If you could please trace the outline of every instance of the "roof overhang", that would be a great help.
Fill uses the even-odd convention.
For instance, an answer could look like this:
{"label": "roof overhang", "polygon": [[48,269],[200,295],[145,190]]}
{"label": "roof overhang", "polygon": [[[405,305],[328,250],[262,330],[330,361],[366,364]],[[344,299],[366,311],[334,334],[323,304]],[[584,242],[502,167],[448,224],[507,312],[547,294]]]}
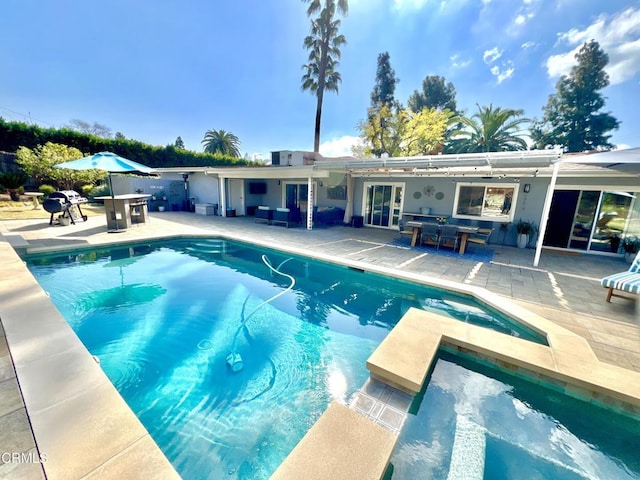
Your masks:
{"label": "roof overhang", "polygon": [[266,166],[264,167],[252,167],[230,168],[229,167],[209,168],[204,171],[205,175],[211,175],[223,178],[256,179],[284,179],[315,178],[328,178],[331,173],[327,170],[319,170],[312,166]]}
{"label": "roof overhang", "polygon": [[595,165],[599,167],[634,176],[640,176],[640,148],[629,148],[631,149],[618,150],[578,155],[574,155],[566,156],[562,161],[566,163],[574,163],[584,165]]}

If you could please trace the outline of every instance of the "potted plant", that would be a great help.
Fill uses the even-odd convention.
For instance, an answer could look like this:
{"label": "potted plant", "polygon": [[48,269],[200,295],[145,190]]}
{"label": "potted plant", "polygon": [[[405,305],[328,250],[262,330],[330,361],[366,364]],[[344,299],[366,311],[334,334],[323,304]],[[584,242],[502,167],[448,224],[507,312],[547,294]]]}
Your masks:
{"label": "potted plant", "polygon": [[0,185],[4,186],[9,193],[12,201],[19,201],[20,190],[22,186],[26,183],[29,177],[21,172],[9,172],[5,173],[0,173]]}
{"label": "potted plant", "polygon": [[166,194],[163,190],[160,191],[152,195],[152,199],[156,201],[157,203],[157,207],[159,212],[163,212],[165,209],[167,199]]}
{"label": "potted plant", "polygon": [[516,224],[516,230],[518,235],[517,240],[517,244],[518,248],[526,248],[532,236],[534,236],[537,231],[537,227],[535,226],[535,222],[523,221],[521,218]]}

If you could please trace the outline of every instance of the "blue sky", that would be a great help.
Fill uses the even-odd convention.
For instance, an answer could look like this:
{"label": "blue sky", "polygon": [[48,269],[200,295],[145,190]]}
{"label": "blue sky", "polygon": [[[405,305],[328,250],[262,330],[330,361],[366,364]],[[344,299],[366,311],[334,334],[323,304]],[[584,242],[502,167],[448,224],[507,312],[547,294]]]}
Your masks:
{"label": "blue sky", "polygon": [[[172,143],[180,135],[189,149],[201,151],[201,141],[207,129],[224,129],[239,136],[242,152],[267,158],[269,150],[313,150],[315,97],[300,90],[301,67],[307,56],[301,44],[310,27],[302,0],[106,0],[99,2],[80,0],[3,0],[0,39],[0,116],[8,120],[22,120],[59,128],[74,119],[101,123],[129,138],[160,146]],[[339,69],[343,79],[339,95],[325,94],[320,151],[326,155],[348,154],[357,134],[357,124],[366,114],[374,82],[378,54],[387,50],[399,80],[395,97],[404,103],[427,75],[442,75],[456,87],[458,107],[472,115],[478,104],[523,109],[526,116],[539,118],[560,74],[568,73],[578,48],[593,37],[609,55],[611,83],[603,92],[607,99],[606,108],[623,123],[611,140],[621,146],[640,146],[640,0],[349,0],[350,14],[342,20],[342,31],[347,39]]]}

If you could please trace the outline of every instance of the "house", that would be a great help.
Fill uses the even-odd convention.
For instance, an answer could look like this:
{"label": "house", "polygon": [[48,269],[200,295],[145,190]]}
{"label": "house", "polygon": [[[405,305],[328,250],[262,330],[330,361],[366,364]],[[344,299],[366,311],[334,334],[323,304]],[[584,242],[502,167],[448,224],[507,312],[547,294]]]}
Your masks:
{"label": "house", "polygon": [[158,169],[164,182],[169,182],[177,193],[178,207],[194,202],[214,204],[222,216],[254,215],[257,206],[286,207],[298,209],[302,214],[301,223],[311,230],[319,214],[328,209],[339,209],[347,225],[355,215],[366,227],[398,230],[402,218],[411,214],[435,217],[451,222],[494,227],[493,243],[516,245],[516,233],[512,224],[521,219],[536,223],[539,235],[528,244],[536,247],[535,265],[543,248],[607,255],[621,255],[620,238],[640,234],[640,148],[587,155],[563,155],[559,150],[541,150],[391,158],[325,158],[309,152],[278,151],[272,153],[272,165],[255,167],[182,167]]}

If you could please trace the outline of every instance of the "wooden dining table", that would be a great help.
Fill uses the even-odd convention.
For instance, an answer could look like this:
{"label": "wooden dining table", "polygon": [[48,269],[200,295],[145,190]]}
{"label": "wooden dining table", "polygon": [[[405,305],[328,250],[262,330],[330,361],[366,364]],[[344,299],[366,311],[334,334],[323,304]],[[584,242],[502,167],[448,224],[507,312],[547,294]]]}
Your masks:
{"label": "wooden dining table", "polygon": [[[479,232],[479,227],[469,226],[464,226],[460,225],[462,226],[458,226],[458,232],[460,236],[460,240],[459,253],[464,255],[466,248],[467,240],[470,234]],[[408,221],[405,225],[413,229],[411,244],[412,247],[415,247],[421,234],[422,226],[423,222],[413,221]]]}

